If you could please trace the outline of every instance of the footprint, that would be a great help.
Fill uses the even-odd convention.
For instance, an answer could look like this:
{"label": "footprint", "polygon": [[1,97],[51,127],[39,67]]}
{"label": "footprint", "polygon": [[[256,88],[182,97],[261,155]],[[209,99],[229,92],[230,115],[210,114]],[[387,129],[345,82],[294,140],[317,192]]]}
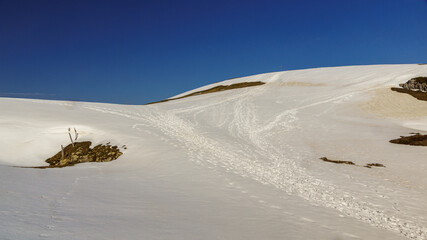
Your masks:
{"label": "footprint", "polygon": [[333,228],[325,225],[320,225],[321,227],[329,230],[333,230]]}
{"label": "footprint", "polygon": [[55,228],[55,226],[53,225],[46,225],[46,228],[50,230],[54,230]]}

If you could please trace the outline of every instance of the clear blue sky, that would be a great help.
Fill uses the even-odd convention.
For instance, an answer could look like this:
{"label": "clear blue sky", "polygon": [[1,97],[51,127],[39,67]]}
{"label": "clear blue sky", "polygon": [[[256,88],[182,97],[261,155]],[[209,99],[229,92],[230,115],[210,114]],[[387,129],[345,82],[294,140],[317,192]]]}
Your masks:
{"label": "clear blue sky", "polygon": [[200,86],[230,78],[280,70],[281,63],[287,70],[318,67],[370,64],[427,63],[427,0],[314,0],[246,1],[220,0],[210,1],[160,0],[142,1],[38,0],[0,0],[0,96],[140,104],[163,99]]}

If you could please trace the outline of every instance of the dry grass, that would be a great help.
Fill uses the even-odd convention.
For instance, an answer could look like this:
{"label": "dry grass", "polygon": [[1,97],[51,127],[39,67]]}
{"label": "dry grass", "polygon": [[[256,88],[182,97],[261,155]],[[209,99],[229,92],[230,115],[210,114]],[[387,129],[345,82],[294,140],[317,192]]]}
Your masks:
{"label": "dry grass", "polygon": [[158,103],[171,101],[180,99],[188,97],[194,96],[211,93],[229,90],[248,87],[257,86],[265,84],[266,83],[258,81],[256,82],[245,82],[228,85],[221,85],[205,90],[194,92],[190,94],[183,96],[180,97],[167,99],[159,101],[146,104],[146,105]]}

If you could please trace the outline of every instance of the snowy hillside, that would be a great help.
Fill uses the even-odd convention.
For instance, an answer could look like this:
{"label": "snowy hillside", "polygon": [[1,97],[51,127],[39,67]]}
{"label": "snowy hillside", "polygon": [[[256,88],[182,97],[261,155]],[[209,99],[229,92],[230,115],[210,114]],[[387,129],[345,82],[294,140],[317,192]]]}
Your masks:
{"label": "snowy hillside", "polygon": [[[262,85],[204,94],[151,105],[137,106],[75,102],[0,98],[0,239],[427,239],[427,147],[392,144],[388,141],[414,132],[427,134],[427,101],[420,101],[406,94],[391,91],[389,87],[396,87],[414,77],[427,76],[427,65],[409,65],[386,65],[325,68],[269,73],[223,81],[184,93],[178,97],[217,86],[248,82],[265,82]],[[69,127],[78,129],[81,140],[127,146],[121,158],[108,163],[84,163],[72,167],[48,169],[20,168],[46,165],[45,160],[60,151],[60,146],[70,143],[67,131]],[[356,165],[344,165],[320,161],[321,157],[351,161]],[[365,168],[367,163],[382,163],[386,168]]]}

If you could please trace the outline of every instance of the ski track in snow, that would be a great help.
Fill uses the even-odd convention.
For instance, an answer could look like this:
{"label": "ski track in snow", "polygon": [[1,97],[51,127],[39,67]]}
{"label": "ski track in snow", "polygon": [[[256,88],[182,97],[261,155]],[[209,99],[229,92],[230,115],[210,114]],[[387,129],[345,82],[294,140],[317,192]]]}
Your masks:
{"label": "ski track in snow", "polygon": [[[278,133],[282,134],[293,131],[300,131],[298,124],[298,112],[303,109],[326,103],[344,101],[352,95],[346,94],[296,108],[283,111],[266,124],[260,123],[256,116],[256,110],[249,100],[265,91],[267,87],[262,86],[251,89],[246,89],[240,93],[208,105],[190,107],[165,111],[157,107],[141,108],[138,112],[124,111],[94,106],[86,106],[87,109],[128,118],[136,121],[132,128],[142,131],[143,126],[154,127],[161,131],[167,138],[177,141],[181,146],[188,153],[190,160],[210,168],[221,168],[240,176],[250,178],[264,184],[268,184],[280,189],[289,194],[299,196],[313,204],[335,209],[343,214],[363,221],[373,226],[397,232],[410,239],[427,239],[427,228],[418,225],[410,220],[396,217],[390,214],[391,209],[383,209],[379,206],[359,199],[329,183],[310,176],[303,168],[299,166],[296,160],[304,158],[304,153],[283,142],[279,144],[269,141],[269,134]],[[212,111],[216,107],[225,104],[234,106],[233,118],[227,118],[218,126],[225,126],[225,121],[230,121],[228,129],[231,138],[237,140],[231,144],[215,140],[197,129],[197,115]],[[184,120],[187,116],[192,116],[193,120]],[[269,204],[260,199],[259,204]],[[166,141],[163,136],[162,140]]]}

